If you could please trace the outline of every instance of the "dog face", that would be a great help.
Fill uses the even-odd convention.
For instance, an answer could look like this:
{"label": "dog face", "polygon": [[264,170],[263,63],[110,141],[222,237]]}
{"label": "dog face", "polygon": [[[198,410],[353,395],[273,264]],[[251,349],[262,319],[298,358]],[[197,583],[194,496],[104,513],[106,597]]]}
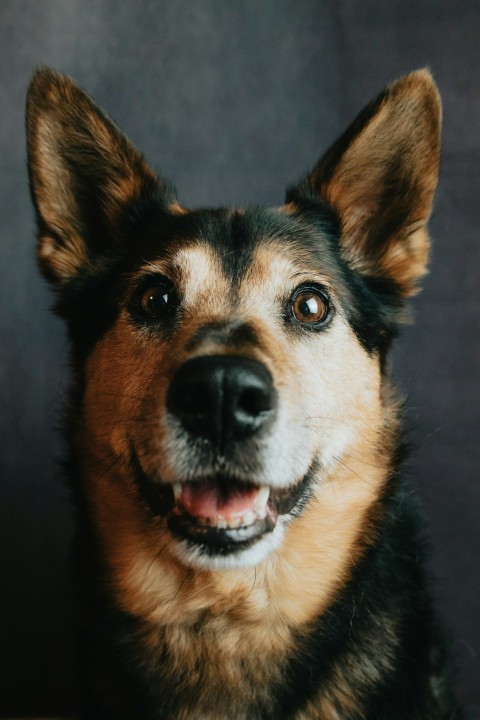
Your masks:
{"label": "dog face", "polygon": [[[290,530],[315,505],[340,468],[380,460],[385,441],[384,362],[388,348],[404,316],[404,304],[424,270],[428,247],[426,230],[438,168],[439,103],[429,73],[417,72],[395,83],[370,104],[303,182],[288,191],[285,205],[273,209],[185,210],[177,203],[173,190],[155,175],[129,141],[71,81],[43,69],[34,78],[29,95],[28,118],[30,178],[39,226],[41,268],[58,289],[58,311],[67,319],[78,375],[73,436],[94,517],[106,536],[119,521],[124,533],[148,536],[177,563],[199,569],[230,569],[257,565],[288,542]],[[344,498],[346,515],[351,501],[360,522],[366,504],[382,491],[380,479],[366,500]]]}
{"label": "dog face", "polygon": [[[111,328],[94,347],[86,363],[88,378],[83,404],[86,424],[102,454],[113,452],[133,469],[137,491],[152,516],[166,519],[172,551],[186,564],[220,567],[256,563],[282,540],[285,525],[348,449],[359,442],[365,424],[377,432],[380,413],[380,378],[378,358],[361,344],[348,320],[348,308],[356,300],[349,295],[342,269],[328,249],[327,228],[322,249],[320,230],[281,210],[208,214],[153,221],[141,240],[136,265],[117,292],[119,313]],[[159,253],[158,238],[180,238],[169,242]],[[320,241],[320,252],[312,253],[308,244]],[[254,230],[262,226],[262,238]]]}

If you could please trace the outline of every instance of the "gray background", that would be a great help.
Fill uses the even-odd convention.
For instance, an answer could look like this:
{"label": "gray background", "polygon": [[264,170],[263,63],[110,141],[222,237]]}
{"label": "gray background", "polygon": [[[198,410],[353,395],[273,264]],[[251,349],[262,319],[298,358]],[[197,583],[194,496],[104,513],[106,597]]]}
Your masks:
{"label": "gray background", "polygon": [[48,64],[75,77],[121,125],[163,174],[175,180],[184,204],[281,203],[285,185],[300,177],[364,104],[390,80],[416,67],[430,65],[444,98],[444,146],[442,172],[432,229],[435,244],[431,268],[422,293],[415,301],[417,324],[406,330],[394,353],[394,372],[408,393],[417,446],[412,463],[413,484],[424,501],[432,547],[431,565],[438,605],[451,625],[460,662],[459,690],[463,702],[480,706],[480,596],[479,385],[480,318],[479,307],[480,250],[477,223],[480,200],[480,2],[476,0],[245,0],[173,0],[118,2],[106,0],[0,0],[0,205],[1,219],[0,318],[1,425],[0,442],[0,714],[68,711],[72,671],[68,600],[68,548],[72,521],[67,494],[55,461],[62,455],[58,432],[66,377],[64,332],[61,323],[48,313],[51,298],[34,264],[34,228],[27,188],[23,131],[24,94],[29,77],[36,64]]}

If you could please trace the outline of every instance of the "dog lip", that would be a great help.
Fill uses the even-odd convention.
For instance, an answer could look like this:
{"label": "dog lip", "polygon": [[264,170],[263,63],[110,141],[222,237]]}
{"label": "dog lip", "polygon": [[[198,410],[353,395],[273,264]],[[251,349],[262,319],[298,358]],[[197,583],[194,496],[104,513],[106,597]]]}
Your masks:
{"label": "dog lip", "polygon": [[270,508],[265,517],[256,519],[251,524],[237,528],[213,526],[199,522],[199,520],[185,513],[171,513],[168,519],[168,526],[173,535],[181,539],[202,547],[203,551],[211,555],[220,554],[224,555],[239,551],[247,548],[266,534],[274,530],[277,520],[277,514]]}
{"label": "dog lip", "polygon": [[210,476],[209,483],[218,482],[226,489],[232,484],[239,488],[244,487],[251,492],[256,490],[253,501],[257,500],[259,504],[238,514],[227,519],[218,514],[208,518],[196,517],[186,512],[182,505],[181,499],[186,485],[200,485],[205,479],[168,483],[153,479],[145,473],[135,452],[132,447],[132,462],[138,495],[151,516],[165,518],[172,534],[201,547],[203,552],[214,555],[218,553],[224,555],[245,549],[274,529],[280,516],[299,515],[310,495],[310,488],[319,463],[315,459],[301,480],[294,484],[283,488],[269,487],[227,476]]}
{"label": "dog lip", "polygon": [[[177,500],[172,511],[167,518],[168,526],[173,535],[200,548],[203,554],[213,556],[234,554],[246,549],[275,529],[280,515],[299,514],[309,495],[309,489],[317,465],[314,461],[305,475],[297,484],[281,489],[266,488],[269,497],[266,497],[263,487],[236,481],[237,487],[243,484],[248,488],[258,488],[257,497],[265,501],[265,512],[255,516],[248,517],[248,522],[237,527],[233,526],[220,516],[208,518],[194,517],[183,509],[181,501],[185,483],[171,491],[176,494]],[[195,481],[189,484],[196,485]]]}

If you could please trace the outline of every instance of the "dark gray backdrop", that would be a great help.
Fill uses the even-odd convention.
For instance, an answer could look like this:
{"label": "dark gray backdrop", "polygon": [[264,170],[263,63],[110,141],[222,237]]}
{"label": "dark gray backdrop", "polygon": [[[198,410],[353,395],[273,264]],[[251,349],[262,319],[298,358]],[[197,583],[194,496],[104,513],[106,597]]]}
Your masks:
{"label": "dark gray backdrop", "polygon": [[22,117],[26,84],[35,65],[48,64],[75,77],[131,136],[162,173],[175,180],[185,204],[281,203],[284,186],[302,175],[368,99],[392,79],[416,67],[430,65],[444,98],[444,145],[442,175],[432,227],[435,244],[431,272],[416,303],[417,323],[405,332],[393,358],[396,375],[409,395],[417,442],[412,474],[429,520],[437,601],[452,627],[461,665],[459,687],[463,702],[480,705],[480,621],[478,613],[480,540],[478,463],[480,314],[479,309],[480,250],[477,224],[480,195],[480,2],[476,0],[171,0],[118,2],[111,0],[2,0],[0,4],[0,204],[1,216],[0,321],[1,422],[0,551],[0,714],[68,711],[71,682],[71,636],[68,620],[67,549],[72,526],[68,498],[55,465],[61,446],[56,432],[65,384],[65,343],[62,325],[47,313],[51,298],[35,270],[32,214],[27,191]]}

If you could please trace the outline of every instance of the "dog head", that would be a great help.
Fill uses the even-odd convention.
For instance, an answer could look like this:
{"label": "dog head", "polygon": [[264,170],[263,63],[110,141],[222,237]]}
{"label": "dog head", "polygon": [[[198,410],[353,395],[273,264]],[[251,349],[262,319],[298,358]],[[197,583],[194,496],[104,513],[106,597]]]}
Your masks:
{"label": "dog head", "polygon": [[126,137],[72,81],[49,70],[39,70],[30,85],[27,113],[30,182],[39,228],[39,260],[42,271],[56,288],[58,312],[67,320],[77,375],[72,443],[101,526],[113,522],[112,517],[136,518],[135,533],[153,534],[177,562],[199,568],[230,568],[256,564],[281,546],[290,525],[308,509],[322,484],[329,483],[348,458],[360,453],[374,461],[386,422],[382,387],[386,352],[405,316],[405,303],[425,269],[428,251],[427,229],[438,172],[440,109],[436,87],[427,71],[417,71],[397,81],[369,104],[305,179],[288,189],[285,204],[277,208],[184,210],[172,187],[156,175]]}

